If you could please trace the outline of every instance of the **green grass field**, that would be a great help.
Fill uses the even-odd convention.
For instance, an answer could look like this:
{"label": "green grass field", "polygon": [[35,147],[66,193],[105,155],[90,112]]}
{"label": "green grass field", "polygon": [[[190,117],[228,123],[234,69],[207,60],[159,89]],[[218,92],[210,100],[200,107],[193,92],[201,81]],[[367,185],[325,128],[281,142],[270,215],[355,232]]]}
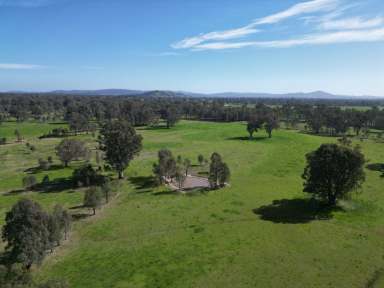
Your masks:
{"label": "green grass field", "polygon": [[[314,136],[286,130],[276,131],[271,140],[261,131],[252,142],[245,139],[247,134],[243,123],[227,124],[183,121],[171,129],[138,129],[144,138],[144,149],[131,165],[117,197],[95,216],[76,222],[70,240],[46,259],[44,263],[35,273],[37,279],[60,278],[68,280],[72,287],[292,287],[383,287],[384,251],[384,208],[383,181],[379,171],[366,169],[367,179],[361,193],[355,193],[351,199],[342,203],[343,210],[333,212],[321,219],[317,218],[303,192],[301,175],[305,164],[305,154],[315,149],[322,143],[336,141],[335,138]],[[55,193],[7,193],[21,188],[21,181],[26,169],[36,166],[38,157],[54,156],[54,147],[61,139],[36,139],[53,125],[30,123],[20,129],[30,143],[36,145],[38,151],[30,152],[23,143],[0,146],[0,204],[1,224],[7,210],[21,197],[31,197],[48,208],[59,202],[68,208],[82,204],[82,190],[66,190]],[[219,152],[231,168],[231,187],[206,193],[187,195],[172,194],[164,187],[153,187],[151,183],[151,169],[160,148],[168,148],[176,155],[191,158],[196,165],[198,153],[208,158],[212,152]],[[370,164],[382,163],[384,158],[383,144],[368,140],[359,143]],[[73,163],[72,168],[55,170],[38,174],[39,179],[48,173],[50,178],[67,177],[78,163]],[[4,123],[0,128],[0,136],[12,137],[16,123]],[[92,147],[96,144],[91,136],[80,136]]]}

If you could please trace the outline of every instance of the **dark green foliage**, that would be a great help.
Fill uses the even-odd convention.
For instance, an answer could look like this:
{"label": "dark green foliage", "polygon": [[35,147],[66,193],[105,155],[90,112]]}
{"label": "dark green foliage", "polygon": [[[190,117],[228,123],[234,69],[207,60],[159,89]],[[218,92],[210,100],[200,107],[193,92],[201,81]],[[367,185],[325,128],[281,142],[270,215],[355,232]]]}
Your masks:
{"label": "dark green foliage", "polygon": [[338,141],[341,145],[346,146],[351,146],[352,144],[352,140],[351,140],[346,136],[344,135],[342,138],[338,139]]}
{"label": "dark green foliage", "polygon": [[23,139],[23,138],[21,134],[17,128],[14,132],[15,137],[16,135],[16,140],[17,142],[21,142]]}
{"label": "dark green foliage", "polygon": [[365,176],[363,166],[365,162],[363,155],[357,147],[353,149],[345,146],[341,146],[334,144],[323,144],[317,150],[306,155],[307,161],[307,165],[302,176],[305,181],[304,186],[304,192],[310,193],[322,199],[327,201],[329,205],[335,205],[337,200],[347,196],[349,192],[361,186],[365,179]]}
{"label": "dark green foliage", "polygon": [[185,158],[183,162],[183,164],[185,171],[185,176],[188,176],[188,173],[191,166],[191,161],[187,158]]}
{"label": "dark green foliage", "polygon": [[0,140],[0,145],[5,145],[7,141],[8,140],[4,137],[1,137]]}
{"label": "dark green foliage", "polygon": [[99,187],[90,187],[85,193],[83,203],[84,207],[87,207],[92,209],[93,211],[93,215],[97,214],[96,213],[96,209],[100,207],[102,203],[102,193]]}
{"label": "dark green foliage", "polygon": [[162,117],[165,120],[167,128],[170,129],[168,128],[172,127],[179,121],[180,117],[179,113],[176,107],[172,106],[173,107],[168,107],[165,109],[161,111]]}
{"label": "dark green foliage", "polygon": [[209,182],[212,189],[216,189],[219,187],[223,187],[230,177],[230,171],[226,163],[223,162],[221,157],[219,153],[218,155],[216,152],[212,154],[209,175]]}
{"label": "dark green foliage", "polygon": [[83,142],[78,140],[72,139],[65,139],[60,142],[60,144],[54,149],[56,149],[56,153],[60,160],[61,160],[65,167],[69,166],[68,165],[71,161],[86,157],[88,154],[88,150],[85,146]]}
{"label": "dark green foliage", "polygon": [[44,185],[48,185],[50,181],[49,175],[45,175],[43,178],[41,183]]}
{"label": "dark green foliage", "polygon": [[40,264],[44,257],[49,244],[48,215],[41,209],[40,205],[28,199],[21,199],[14,205],[10,211],[6,213],[5,225],[3,226],[2,235],[2,239],[7,243],[6,250],[9,254],[8,258],[10,263],[22,263],[26,268],[30,268],[32,264]]}
{"label": "dark green foliage", "polygon": [[32,288],[32,277],[30,272],[25,270],[25,266],[24,268],[22,264],[15,264],[6,266],[0,265],[0,287],[3,288],[28,288],[28,287]]}
{"label": "dark green foliage", "polygon": [[97,185],[101,184],[103,180],[103,176],[99,174],[98,173],[92,166],[91,164],[87,164],[85,165],[80,167],[74,170],[72,175],[72,179],[75,184],[80,187],[82,186],[89,187],[87,186]]}
{"label": "dark green foliage", "polygon": [[131,160],[141,151],[142,147],[142,139],[141,135],[137,135],[135,130],[128,122],[124,121],[113,121],[105,124],[102,128],[100,132],[100,136],[99,140],[100,146],[100,150],[104,151],[106,161],[110,164],[113,169],[117,171],[120,179],[124,178],[123,177],[123,172],[128,166]]}
{"label": "dark green foliage", "polygon": [[22,181],[23,185],[24,188],[29,189],[33,189],[35,188],[37,184],[37,180],[35,176],[33,175],[28,175],[24,177],[23,177]]}

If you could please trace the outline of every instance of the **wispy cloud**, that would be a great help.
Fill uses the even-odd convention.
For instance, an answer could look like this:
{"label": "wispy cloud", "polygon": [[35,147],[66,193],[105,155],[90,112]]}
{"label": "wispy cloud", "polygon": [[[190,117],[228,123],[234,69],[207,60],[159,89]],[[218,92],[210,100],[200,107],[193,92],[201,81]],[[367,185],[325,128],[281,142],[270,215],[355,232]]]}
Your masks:
{"label": "wispy cloud", "polygon": [[277,23],[294,16],[322,11],[328,11],[336,6],[339,0],[313,0],[311,1],[297,4],[284,11],[258,19],[245,26],[239,28],[221,31],[216,31],[198,35],[199,36],[189,37],[184,39],[171,45],[174,49],[183,49],[192,48],[205,42],[212,41],[220,41],[239,38],[260,32],[256,27],[261,25]]}
{"label": "wispy cloud", "polygon": [[326,21],[322,22],[319,26],[320,29],[329,30],[342,30],[361,29],[372,28],[380,26],[384,24],[384,18],[382,17],[376,17],[369,19],[364,19],[361,17],[354,17],[352,18],[347,18],[335,20]]}
{"label": "wispy cloud", "polygon": [[285,48],[306,45],[319,45],[339,43],[367,42],[384,41],[384,27],[379,29],[346,31],[341,31],[329,33],[310,34],[301,38],[270,41],[259,41],[237,42],[218,42],[199,45],[194,48],[197,50],[212,50],[235,49],[249,47],[258,47],[281,48]]}
{"label": "wispy cloud", "polygon": [[[364,17],[360,16],[348,17],[344,16],[345,12],[361,5],[361,2],[354,2],[343,5],[340,3],[347,3],[342,0],[311,0],[313,1],[302,2],[280,12],[257,19],[246,26],[235,29],[216,32],[212,32],[192,37],[186,38],[171,45],[176,49],[189,49],[193,51],[202,50],[213,50],[236,49],[250,47],[285,48],[304,45],[319,45],[339,43],[366,42],[384,41],[384,18],[379,16],[373,17]],[[312,31],[289,39],[279,39],[268,41],[253,41],[255,40],[231,41],[235,39],[248,37],[260,31],[258,27],[276,24],[293,17],[298,17],[299,20],[304,20],[307,25],[312,23]],[[320,29],[324,33],[318,33]],[[264,31],[268,27],[263,27]]]}
{"label": "wispy cloud", "polygon": [[3,70],[28,70],[41,69],[46,68],[46,66],[29,64],[24,64],[6,63],[0,63],[0,69]]}

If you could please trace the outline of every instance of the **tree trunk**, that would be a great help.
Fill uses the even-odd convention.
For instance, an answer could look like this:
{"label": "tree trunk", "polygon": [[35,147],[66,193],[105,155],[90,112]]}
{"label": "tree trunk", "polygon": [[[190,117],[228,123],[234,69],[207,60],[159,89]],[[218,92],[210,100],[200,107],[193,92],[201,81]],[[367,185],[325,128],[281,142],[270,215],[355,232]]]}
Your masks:
{"label": "tree trunk", "polygon": [[124,177],[124,172],[122,171],[118,171],[118,177],[119,179],[123,179]]}
{"label": "tree trunk", "polygon": [[94,207],[93,210],[93,215],[97,214],[96,213],[95,211],[96,211]]}

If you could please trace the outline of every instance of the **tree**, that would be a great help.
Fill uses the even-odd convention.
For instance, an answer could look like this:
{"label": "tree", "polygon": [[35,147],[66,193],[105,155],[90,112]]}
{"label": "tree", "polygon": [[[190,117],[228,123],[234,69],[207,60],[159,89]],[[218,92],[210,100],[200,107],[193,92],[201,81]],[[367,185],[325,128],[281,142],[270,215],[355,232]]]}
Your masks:
{"label": "tree", "polygon": [[37,184],[37,180],[35,176],[33,175],[28,175],[24,177],[23,177],[22,181],[23,183],[23,187],[27,189],[32,189],[30,190],[34,189]]}
{"label": "tree", "polygon": [[21,134],[17,128],[14,132],[14,133],[16,137],[16,141],[18,142],[22,142],[23,138]]}
{"label": "tree", "polygon": [[60,245],[60,241],[64,234],[64,239],[67,239],[67,235],[69,231],[71,226],[72,218],[68,211],[63,208],[60,204],[56,204],[54,208],[51,216],[55,219],[56,219],[57,224],[59,229],[58,230],[57,244]]}
{"label": "tree", "polygon": [[257,129],[260,129],[263,123],[263,121],[260,116],[256,114],[257,115],[252,115],[248,121],[247,126],[247,131],[249,134],[249,138],[251,139],[253,138],[253,134],[259,130]]}
{"label": "tree", "polygon": [[85,193],[83,203],[84,207],[87,207],[93,209],[93,215],[97,214],[96,213],[96,208],[98,208],[101,206],[102,202],[102,194],[99,188],[95,187],[90,187]]}
{"label": "tree", "polygon": [[358,147],[354,148],[332,144],[323,144],[317,150],[306,155],[307,165],[302,176],[305,181],[304,186],[304,192],[313,194],[323,200],[326,200],[330,206],[335,205],[337,200],[348,195],[349,192],[360,187],[365,180],[365,176],[363,166],[365,162],[364,157]]}
{"label": "tree", "polygon": [[269,115],[266,118],[264,126],[266,131],[268,134],[269,138],[273,137],[272,136],[272,132],[273,130],[278,128],[279,126],[279,121],[276,115],[271,115],[273,114]]}
{"label": "tree", "polygon": [[185,176],[188,176],[188,173],[191,166],[191,161],[187,158],[185,158],[183,162],[183,164],[185,171]]}
{"label": "tree", "polygon": [[98,174],[96,170],[93,168],[91,164],[87,164],[85,165],[80,167],[74,170],[72,175],[72,179],[75,184],[75,185],[88,187],[88,186],[100,184],[103,178],[103,176]]}
{"label": "tree", "polygon": [[61,229],[59,220],[58,215],[52,214],[50,215],[48,215],[48,223],[47,227],[49,232],[49,247],[51,251],[52,252],[53,252],[53,248],[60,245],[60,241],[62,237],[62,231]]}
{"label": "tree", "polygon": [[208,178],[211,188],[216,189],[219,187],[223,187],[230,177],[230,171],[226,163],[223,162],[221,157],[219,153],[214,152],[211,156],[211,161],[210,165],[209,178]]}
{"label": "tree", "polygon": [[183,189],[183,185],[185,181],[187,175],[186,174],[184,170],[185,167],[178,165],[176,168],[175,174],[174,177],[176,179],[178,186],[179,189]]}
{"label": "tree", "polygon": [[105,178],[104,181],[105,182],[101,185],[101,189],[105,197],[106,203],[109,203],[109,200],[111,192],[112,192],[111,185],[109,178]]}
{"label": "tree", "polygon": [[174,107],[168,107],[168,108],[163,110],[162,113],[162,118],[166,121],[166,125],[168,129],[171,127],[172,127],[179,121],[180,117],[180,116],[176,108]]}
{"label": "tree", "polygon": [[40,264],[44,257],[49,246],[48,216],[41,208],[39,204],[28,199],[21,199],[14,205],[10,211],[6,213],[5,224],[2,231],[2,238],[7,244],[5,249],[9,252],[9,258],[11,263],[21,263],[28,269],[35,263]]}
{"label": "tree", "polygon": [[78,140],[72,139],[65,139],[60,142],[60,144],[54,149],[56,149],[56,153],[60,160],[61,160],[65,167],[67,167],[71,161],[86,157],[89,153],[83,142]]}
{"label": "tree", "polygon": [[103,126],[100,132],[100,136],[99,140],[100,146],[100,150],[104,151],[106,160],[111,166],[114,169],[118,172],[119,179],[122,179],[124,177],[123,172],[128,166],[132,159],[141,151],[142,147],[142,139],[141,135],[137,135],[135,130],[128,122],[124,121],[115,121],[107,123]]}
{"label": "tree", "polygon": [[69,126],[71,130],[75,131],[75,136],[78,132],[83,131],[88,131],[89,127],[89,123],[87,118],[85,115],[78,113],[74,112],[76,113],[71,113],[71,115],[69,117]]}
{"label": "tree", "polygon": [[199,154],[198,157],[198,159],[197,159],[201,167],[203,165],[204,161],[204,156],[201,154]]}

